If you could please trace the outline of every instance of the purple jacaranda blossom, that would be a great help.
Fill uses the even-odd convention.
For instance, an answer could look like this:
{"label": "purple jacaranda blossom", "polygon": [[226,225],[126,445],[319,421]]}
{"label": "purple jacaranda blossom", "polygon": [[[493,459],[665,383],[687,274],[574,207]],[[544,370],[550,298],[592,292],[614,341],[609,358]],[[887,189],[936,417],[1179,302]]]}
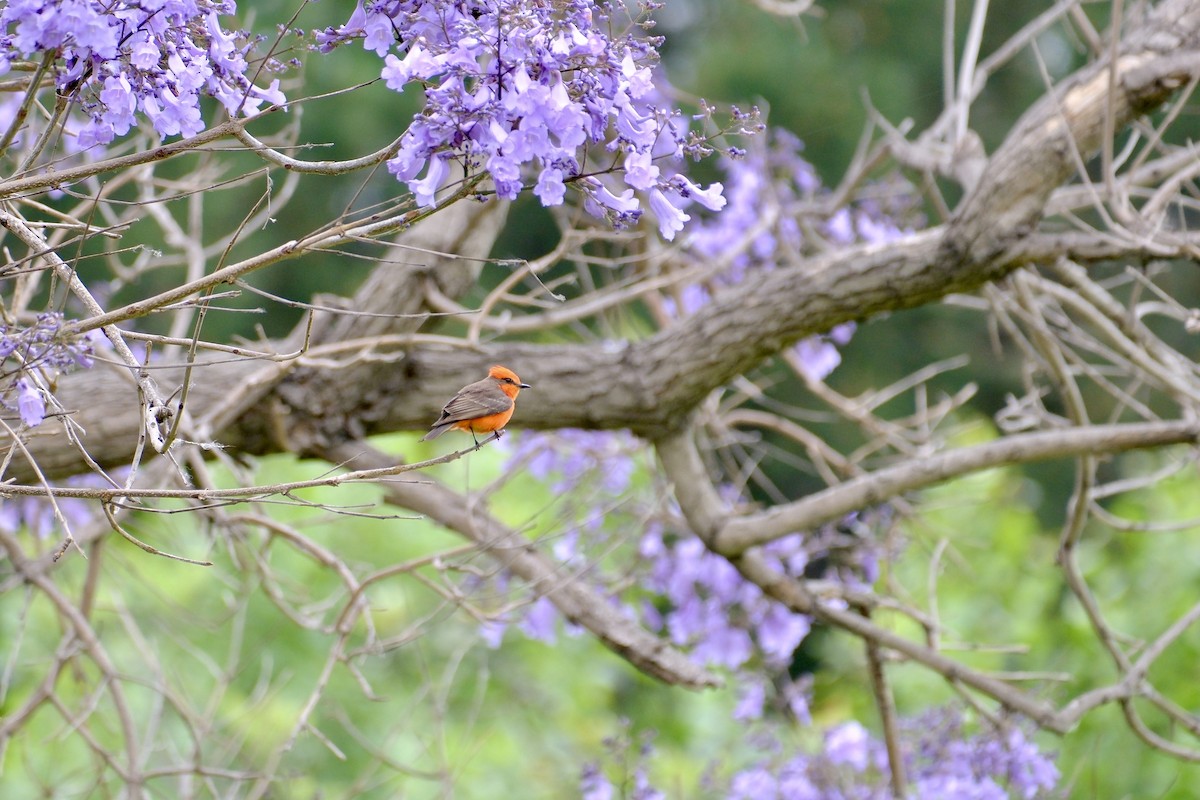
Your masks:
{"label": "purple jacaranda blossom", "polygon": [[666,795],[651,784],[649,777],[644,768],[638,767],[634,773],[634,780],[633,791],[629,796],[630,800],[666,800]]}
{"label": "purple jacaranda blossom", "polygon": [[855,322],[846,322],[832,328],[827,335],[834,344],[841,346],[848,344],[856,330],[857,326]]}
{"label": "purple jacaranda blossom", "polygon": [[859,772],[865,771],[871,763],[871,748],[873,744],[867,731],[858,721],[849,721],[829,730],[825,737],[825,753],[830,762],[836,764],[844,764]]}
{"label": "purple jacaranda blossom", "polygon": [[[687,649],[698,663],[738,670],[755,660],[777,667],[786,665],[808,632],[810,619],[793,613],[764,596],[760,588],[744,579],[729,561],[708,551],[699,538],[669,535],[664,527],[651,523],[639,541],[643,589],[663,598],[665,605],[633,603],[645,623]],[[612,504],[633,488],[638,441],[625,432],[563,430],[553,433],[523,432],[501,444],[509,453],[510,463],[546,484],[561,498],[586,487],[600,490],[578,492],[598,505],[577,509],[575,524],[568,524],[551,540],[550,552],[562,564],[581,563],[595,547],[603,548],[608,535],[601,527]],[[796,552],[804,549],[798,534],[763,549],[772,564],[806,564]],[[799,715],[807,714],[802,692],[797,693]],[[541,630],[540,622],[531,622],[532,631]]]}
{"label": "purple jacaranda blossom", "polygon": [[537,183],[534,188],[534,193],[539,199],[543,206],[549,207],[563,204],[565,196],[564,174],[562,170],[554,167],[547,167],[541,171]]}
{"label": "purple jacaranda blossom", "polygon": [[796,649],[808,634],[811,627],[811,621],[807,616],[793,612],[779,603],[770,603],[757,624],[756,632],[758,645],[767,661],[774,664],[786,665],[791,659]]}
{"label": "purple jacaranda blossom", "polygon": [[913,785],[920,798],[931,800],[1008,800],[1010,794],[989,778],[974,778],[961,775],[952,775],[934,774],[920,777]]}
{"label": "purple jacaranda blossom", "polygon": [[[756,754],[753,762],[731,772],[724,782],[711,773],[704,779],[705,796],[762,800],[890,800],[892,796],[884,744],[858,723],[846,722],[825,730],[820,749],[797,751],[792,737],[782,738],[764,730],[754,735]],[[1049,759],[1034,747],[1005,750],[1004,737],[995,732],[967,735],[956,725],[922,728],[920,717],[901,726],[908,732],[901,740],[912,797],[922,800],[1031,800],[1051,797],[1059,778]],[[584,796],[612,797],[613,785],[607,780],[600,764],[592,763],[583,768],[581,786]],[[1028,791],[1008,775],[1011,760],[1025,758],[1038,767],[1049,765],[1049,773]],[[631,736],[625,732],[616,743],[609,739],[610,754],[621,774],[629,774]],[[646,775],[653,764],[654,748],[644,745],[633,762],[634,775]],[[979,758],[979,754],[998,747],[1003,755],[998,759]],[[946,744],[963,744],[960,754],[947,753]],[[962,720],[955,712],[942,712],[946,719]],[[635,777],[634,786],[649,786]]]}
{"label": "purple jacaranda blossom", "polygon": [[690,646],[693,659],[702,664],[737,669],[745,666],[756,653],[773,665],[786,664],[808,631],[809,621],[780,607],[764,596],[758,587],[744,580],[728,561],[708,551],[698,539],[689,536],[666,546],[661,528],[653,527],[644,534],[639,550],[650,569],[642,585],[669,601],[671,606],[661,617],[661,625],[676,644]]}
{"label": "purple jacaranda blossom", "polygon": [[570,528],[562,533],[562,535],[556,538],[551,546],[551,552],[561,563],[568,564],[581,560],[582,556],[579,549],[579,540],[580,532],[579,528]]}
{"label": "purple jacaranda blossom", "polygon": [[[731,266],[731,274],[724,277],[731,283],[741,282],[747,269],[772,270],[781,246],[793,252],[803,249],[805,243],[799,227],[789,214],[774,215],[772,209],[810,198],[820,188],[814,169],[799,155],[803,145],[792,134],[773,128],[764,140],[759,140],[744,158],[723,157],[717,162],[724,175],[721,197],[726,202],[720,213],[689,229],[689,248],[701,256],[719,257],[734,245],[745,250],[744,240],[750,236],[749,259],[740,259]],[[718,201],[698,187],[683,186],[683,194],[693,198],[706,208],[712,208]],[[773,216],[778,220],[774,227],[763,227],[763,220]],[[682,185],[683,176],[676,180]]]}
{"label": "purple jacaranda blossom", "polygon": [[429,206],[434,204],[436,193],[449,173],[449,164],[445,159],[438,157],[430,159],[427,173],[425,177],[419,180],[410,181],[409,186],[420,205]]}
{"label": "purple jacaranda blossom", "polygon": [[529,638],[533,640],[553,644],[557,638],[556,631],[557,627],[558,613],[552,602],[543,596],[538,598],[527,610],[518,624],[518,628]]}
{"label": "purple jacaranda blossom", "polygon": [[[694,535],[677,533],[654,518],[648,520],[637,544],[638,596],[627,601],[626,611],[688,652],[697,663],[737,672],[755,669],[785,670],[810,631],[812,620],[765,596],[761,588],[744,579],[732,563],[711,551]],[[583,501],[550,540],[549,551],[561,564],[579,566],[590,562],[593,552],[612,552],[606,522],[613,508],[638,507],[629,494],[640,485],[634,479],[638,441],[625,432],[565,430],[552,433],[524,432],[501,442],[508,452],[509,466],[545,483],[560,499],[578,495]],[[784,575],[799,579],[814,560],[820,559],[823,579],[862,582],[860,556],[873,547],[873,512],[856,515],[819,531],[789,534],[761,547],[763,562]],[[808,718],[807,682],[775,682],[773,707],[786,706],[796,720]],[[719,496],[732,507],[744,501],[736,487],[722,483]],[[765,703],[747,696],[738,713],[762,713]],[[531,620],[530,632],[539,637],[544,621]],[[599,577],[603,570],[590,570],[591,577]]]}
{"label": "purple jacaranda blossom", "polygon": [[[1031,800],[1050,797],[1060,778],[1051,759],[1019,736],[1010,747],[1007,734],[991,731],[970,735],[961,730],[962,716],[947,708],[932,718],[927,715],[904,721],[901,744],[912,797],[922,800]],[[814,752],[797,752],[772,738],[761,749],[778,755],[760,759],[731,775],[725,797],[785,798],[789,800],[828,800],[833,797],[860,800],[891,799],[886,747],[860,723],[850,721],[825,730],[822,748]],[[1027,781],[1013,779],[1013,765],[1027,765],[1026,774],[1038,776]]]}
{"label": "purple jacaranda blossom", "polygon": [[177,96],[170,88],[161,90],[156,96],[147,97],[143,104],[144,110],[159,134],[164,138],[174,135],[192,136],[200,132],[204,127],[199,108],[192,100],[191,95]]}
{"label": "purple jacaranda blossom", "polygon": [[385,56],[385,65],[380,74],[388,88],[401,93],[413,78],[424,79],[438,73],[443,67],[443,59],[439,59],[428,52],[421,43],[417,41],[402,60],[390,53]]}
{"label": "purple jacaranda blossom", "polygon": [[[668,626],[674,640],[677,632],[671,628],[673,622],[682,626],[688,614],[688,607],[698,608],[699,612],[694,620],[690,620],[691,628],[685,631],[694,643],[691,648],[692,658],[702,664],[733,669],[737,669],[747,664],[754,652],[754,644],[749,634],[745,629],[729,624],[722,624],[723,618],[717,613],[718,605],[701,602],[696,604],[689,604],[669,619]],[[708,623],[704,631],[699,628],[702,623]]]}
{"label": "purple jacaranda blossom", "polygon": [[373,51],[378,55],[383,55],[395,42],[395,37],[387,18],[381,15],[368,15],[366,19],[364,29],[364,48]]}
{"label": "purple jacaranda blossom", "polygon": [[856,329],[855,323],[849,322],[836,326],[826,334],[808,337],[794,345],[792,350],[800,367],[808,378],[815,381],[824,381],[841,363],[842,358],[838,347],[848,344]]}
{"label": "purple jacaranda blossom", "polygon": [[992,729],[976,735],[967,735],[962,717],[951,709],[931,710],[907,723],[905,729],[915,733],[916,747],[909,770],[917,785],[923,785],[931,792],[959,791],[966,797],[1032,799],[1043,796],[1058,784],[1060,776],[1053,760],[1028,740],[1020,724],[1009,723],[1001,730]]}
{"label": "purple jacaranda blossom", "polygon": [[636,63],[632,51],[627,49],[621,62],[621,73],[627,82],[627,89],[629,96],[636,99],[645,96],[654,90],[652,72],[647,68]]}
{"label": "purple jacaranda blossom", "polygon": [[622,729],[619,735],[604,739],[609,758],[617,762],[617,784],[611,782],[598,762],[587,763],[581,771],[580,796],[586,800],[611,800],[616,797],[626,798],[630,800],[666,800],[667,795],[652,784],[648,766],[655,753],[652,732],[645,733],[635,738],[629,735],[629,722],[622,722]]}
{"label": "purple jacaranda blossom", "polygon": [[776,778],[770,771],[764,768],[754,768],[737,773],[732,779],[728,796],[732,800],[768,800],[778,797],[778,787]]}
{"label": "purple jacaranda blossom", "polygon": [[691,217],[673,205],[666,197],[661,190],[654,188],[649,193],[649,202],[650,208],[658,221],[660,235],[669,241],[674,239],[675,235],[684,228],[685,224]]}
{"label": "purple jacaranda blossom", "polygon": [[108,144],[117,136],[117,129],[113,122],[100,118],[94,118],[87,121],[79,130],[75,138],[75,142],[79,149],[85,151],[97,146]]}
{"label": "purple jacaranda blossom", "polygon": [[515,462],[524,462],[530,475],[549,484],[556,494],[563,494],[573,490],[586,480],[598,480],[608,497],[618,496],[629,488],[635,468],[633,457],[638,450],[637,441],[626,431],[591,431],[579,429],[563,429],[552,433],[526,431],[509,440],[510,458]]}
{"label": "purple jacaranda blossom", "polygon": [[860,214],[856,216],[856,227],[859,237],[865,242],[872,244],[886,244],[897,240],[903,235],[903,231],[890,221],[885,219],[878,219],[867,214]]}
{"label": "purple jacaranda blossom", "polygon": [[856,235],[851,211],[844,207],[839,209],[825,222],[825,233],[833,243],[845,245],[855,241]]}
{"label": "purple jacaranda blossom", "polygon": [[672,296],[664,296],[663,301],[663,308],[668,316],[675,318],[692,314],[711,301],[711,295],[705,287],[699,284],[687,284],[679,290],[679,303]]}
{"label": "purple jacaranda blossom", "polygon": [[798,364],[806,376],[815,381],[822,381],[831,374],[841,362],[841,355],[837,348],[830,342],[819,336],[805,338],[791,348],[796,355]]}
{"label": "purple jacaranda blossom", "polygon": [[[41,497],[13,497],[0,504],[0,531],[13,534],[23,527],[31,534],[39,538],[47,538],[64,534],[63,526],[55,511],[55,506],[71,530],[76,531],[89,524],[104,519],[100,506],[95,502],[73,497],[57,497],[53,503],[48,499]],[[66,486],[97,487],[108,487],[112,485],[102,476],[92,472],[65,478]],[[119,479],[125,472],[125,468],[110,471],[110,478]]]}
{"label": "purple jacaranda blossom", "polygon": [[766,688],[761,680],[747,680],[741,685],[737,703],[732,713],[733,719],[741,722],[762,718],[766,696]]}
{"label": "purple jacaranda blossom", "polygon": [[780,770],[778,776],[778,795],[781,800],[827,800],[827,795],[820,791],[817,786],[808,775],[808,759],[803,756],[798,756],[787,761]]}
{"label": "purple jacaranda blossom", "polygon": [[[85,368],[92,366],[93,336],[68,336],[62,333],[64,318],[60,312],[46,312],[37,316],[32,324],[0,324],[0,404],[17,412],[23,423],[30,427],[40,425],[45,419],[48,399],[37,382],[29,374],[31,370],[38,370],[48,377],[80,367]],[[44,381],[40,385],[49,385],[50,381]]]}
{"label": "purple jacaranda blossom", "polygon": [[[104,88],[99,94],[100,102],[105,105],[107,111],[102,120],[110,125],[115,136],[124,135],[136,122],[135,112],[137,108],[136,98],[126,75],[115,75],[104,79]],[[99,122],[100,118],[93,121]]]}
{"label": "purple jacaranda blossom", "polygon": [[1050,789],[1056,786],[1061,776],[1055,764],[1040,751],[1035,744],[1027,739],[1023,730],[1017,726],[1013,726],[1003,740],[1003,747],[1007,756],[1005,775],[1010,785],[1026,800],[1033,800],[1040,791]]}
{"label": "purple jacaranda blossom", "polygon": [[[520,162],[501,150],[489,157],[485,165],[492,177],[497,197],[508,200],[515,200],[519,195],[522,188]],[[414,190],[420,205],[422,196]],[[416,186],[411,181],[410,187]]]}
{"label": "purple jacaranda blossom", "polygon": [[657,191],[656,187],[661,170],[653,164],[653,155],[648,151],[635,151],[627,155],[624,162],[625,168],[625,182],[636,189]]}
{"label": "purple jacaranda blossom", "polygon": [[508,627],[507,623],[499,620],[491,619],[480,623],[478,631],[481,639],[488,648],[493,649],[499,648],[503,641],[503,639]]}
{"label": "purple jacaranda blossom", "polygon": [[676,174],[670,179],[670,183],[675,187],[682,198],[694,201],[711,211],[721,211],[727,204],[727,200],[723,194],[723,185],[719,182],[715,182],[704,188],[694,183],[682,175]]}
{"label": "purple jacaranda blossom", "polygon": [[784,706],[794,719],[803,724],[811,724],[811,681],[806,679],[783,682],[780,689],[781,699]]}
{"label": "purple jacaranda blossom", "polygon": [[[569,186],[581,190],[586,210],[622,229],[638,222],[645,202],[654,212],[662,236],[673,237],[689,217],[681,207],[693,201],[715,210],[722,204],[720,185],[701,187],[686,179],[671,180],[660,160],[678,161],[705,150],[654,82],[658,40],[645,34],[648,21],[620,25],[611,15],[624,13],[621,6],[569,0],[552,4],[522,0],[509,4],[449,4],[417,0],[404,3],[358,3],[345,25],[319,32],[316,40],[323,51],[361,37],[364,46],[384,59],[380,74],[388,88],[401,93],[414,82],[423,89],[424,107],[412,120],[387,168],[427,207],[435,202],[430,180],[414,181],[423,166],[436,158],[460,160],[471,174],[480,169],[489,174],[499,198],[514,199],[536,175],[535,195],[546,205],[560,205]],[[581,175],[587,147],[601,148],[618,156],[609,172],[638,194]]]}
{"label": "purple jacaranda blossom", "polygon": [[71,96],[89,119],[80,130],[77,145],[83,149],[105,144],[130,131],[134,112],[146,114],[160,136],[191,135],[204,129],[199,99],[206,95],[216,98],[230,115],[253,115],[263,103],[282,104],[285,100],[276,81],[264,89],[247,77],[249,44],[243,34],[228,32],[220,25],[220,17],[235,12],[235,4],[227,0],[173,0],[169,2],[134,2],[130,0],[62,0],[58,2],[8,2],[0,10],[0,28],[9,32],[0,71],[7,69],[13,58],[52,55],[51,73],[60,93]]}
{"label": "purple jacaranda blossom", "polygon": [[[886,243],[904,235],[908,229],[891,215],[912,217],[912,188],[898,181],[887,187],[887,201],[863,200],[828,212],[826,218],[813,220],[807,229],[822,232],[822,241],[810,242],[800,217],[790,209],[817,206],[816,200],[825,193],[812,166],[802,158],[802,143],[791,134],[774,128],[740,158],[722,157],[717,164],[724,174],[720,199],[706,197],[702,188],[688,186],[684,175],[670,178],[679,188],[679,197],[695,201],[700,207],[711,208],[709,200],[725,204],[719,215],[700,215],[687,226],[686,251],[705,263],[727,263],[725,270],[705,275],[704,296],[718,296],[723,288],[740,284],[756,274],[774,271],[780,262],[791,263],[797,253],[813,252],[817,248]],[[839,325],[827,333],[808,337],[793,345],[792,351],[807,378],[824,381],[841,363],[840,349],[848,343],[855,330],[853,322]],[[663,303],[670,317],[681,316],[674,298],[664,293]],[[684,286],[670,290],[677,296],[686,295],[692,287]],[[665,230],[664,237],[674,236],[674,230]]]}
{"label": "purple jacaranda blossom", "polygon": [[17,409],[22,422],[30,427],[35,427],[41,424],[45,417],[46,409],[45,398],[40,390],[30,381],[24,378],[16,380]]}
{"label": "purple jacaranda blossom", "polygon": [[802,575],[810,560],[808,548],[809,543],[804,535],[799,533],[792,533],[769,542],[763,548],[763,555],[778,569],[790,575]]}
{"label": "purple jacaranda blossom", "polygon": [[[41,538],[48,538],[53,534],[61,532],[61,527],[54,513],[53,505],[44,498],[28,497],[30,498],[10,498],[0,505],[0,531],[13,534],[24,526],[32,535]],[[82,501],[65,498],[59,501],[61,511],[65,514],[77,504],[81,505]]]}
{"label": "purple jacaranda blossom", "polygon": [[[648,524],[637,547],[642,566],[641,589],[659,598],[658,602],[638,604],[645,626],[666,633],[675,644],[690,649],[691,657],[701,664],[738,671],[765,666],[773,670],[785,670],[811,630],[812,618],[792,611],[764,594],[758,586],[745,580],[729,561],[712,552],[695,536],[677,533],[662,524]],[[873,526],[889,517],[874,509],[811,532],[789,534],[761,547],[760,556],[771,569],[791,578],[812,577],[805,572],[815,560],[822,564],[822,572],[815,577],[863,585],[862,554],[877,548]],[[777,684],[777,703],[788,706],[796,720],[808,718],[808,698],[805,685],[783,681]],[[721,494],[731,506],[741,501],[735,489]],[[741,675],[740,680],[753,680],[751,676]],[[754,706],[748,703],[741,712]]]}
{"label": "purple jacaranda blossom", "polygon": [[584,766],[580,784],[581,800],[614,800],[614,787],[595,764],[590,764]]}
{"label": "purple jacaranda blossom", "polygon": [[[138,70],[147,71],[155,68],[158,64],[160,57],[159,47],[155,44],[149,31],[144,29],[135,32],[130,38],[129,47],[129,54],[130,64]],[[119,76],[123,78],[128,82],[127,76]]]}
{"label": "purple jacaranda blossom", "polygon": [[641,214],[640,203],[635,197],[632,189],[627,189],[616,195],[603,183],[592,175],[578,182],[585,193],[585,205],[594,216],[606,216],[618,227],[636,223]]}

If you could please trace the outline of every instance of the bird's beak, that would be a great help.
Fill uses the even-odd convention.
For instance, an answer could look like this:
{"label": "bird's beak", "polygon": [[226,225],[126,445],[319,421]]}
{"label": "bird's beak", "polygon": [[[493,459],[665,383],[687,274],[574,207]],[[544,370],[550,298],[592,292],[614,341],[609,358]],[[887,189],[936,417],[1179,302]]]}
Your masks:
{"label": "bird's beak", "polygon": [[519,386],[519,388],[525,389],[532,388],[531,385],[525,383],[521,383],[517,385]]}

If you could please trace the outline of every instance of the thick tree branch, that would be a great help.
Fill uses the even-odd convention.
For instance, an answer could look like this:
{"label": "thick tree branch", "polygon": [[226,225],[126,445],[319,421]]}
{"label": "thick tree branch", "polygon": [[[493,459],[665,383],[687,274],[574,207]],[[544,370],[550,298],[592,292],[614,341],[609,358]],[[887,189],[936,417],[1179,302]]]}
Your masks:
{"label": "thick tree branch", "polygon": [[990,160],[973,192],[962,203],[945,237],[944,247],[965,262],[1005,269],[1005,253],[1021,238],[1031,232],[1043,215],[1052,192],[1100,149],[1107,114],[1118,131],[1136,117],[1153,110],[1200,73],[1200,8],[1187,0],[1170,0],[1151,9],[1140,26],[1129,25],[1115,64],[1101,58],[1078,71],[1028,110]]}
{"label": "thick tree branch", "polygon": [[[241,413],[222,414],[230,423],[213,432],[220,442],[249,452],[303,449],[341,438],[426,426],[467,375],[479,374],[493,362],[506,362],[536,388],[523,397],[514,426],[626,429],[655,440],[680,425],[706,395],[803,337],[846,321],[925,304],[951,293],[970,291],[1051,253],[1044,251],[1044,236],[1029,236],[1051,193],[1070,176],[1078,159],[1096,152],[1104,115],[1111,106],[1119,127],[1167,100],[1176,87],[1199,74],[1200,10],[1184,0],[1170,0],[1155,7],[1140,27],[1130,26],[1117,66],[1116,96],[1109,103],[1107,61],[1096,61],[1068,80],[1053,95],[1032,106],[988,163],[978,186],[948,225],[916,233],[885,246],[861,246],[810,258],[723,292],[704,308],[646,340],[609,346],[494,343],[453,349],[414,342],[411,347],[365,348],[359,354],[365,366],[351,370],[295,369],[273,373]],[[94,371],[65,377],[59,396],[88,433],[86,444],[105,466],[128,461],[139,426],[127,379]],[[31,438],[30,447],[49,478],[83,470],[83,461],[64,433],[48,430]],[[192,388],[193,409],[224,402],[254,369],[241,363],[205,366],[204,380]],[[410,309],[415,286],[410,273],[402,281],[373,284],[371,298],[389,298]],[[445,261],[430,256],[410,272],[432,277],[444,272]],[[322,327],[324,344],[355,331],[352,324]],[[26,482],[32,470],[14,461],[7,475]],[[473,255],[454,248],[455,232],[439,251]],[[433,226],[442,225],[446,214],[462,202],[433,217]],[[1103,249],[1104,236],[1080,246]],[[294,433],[288,442],[279,440],[280,429]],[[1137,253],[1139,244],[1130,242],[1127,253]]]}

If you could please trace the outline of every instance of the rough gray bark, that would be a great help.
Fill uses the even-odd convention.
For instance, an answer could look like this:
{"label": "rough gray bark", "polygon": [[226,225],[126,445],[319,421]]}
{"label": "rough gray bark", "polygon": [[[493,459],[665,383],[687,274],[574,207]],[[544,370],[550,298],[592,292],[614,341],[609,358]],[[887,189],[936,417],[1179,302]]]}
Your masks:
{"label": "rough gray bark", "polygon": [[[653,440],[676,428],[708,393],[805,336],[846,321],[925,304],[952,293],[972,291],[1019,268],[1064,254],[1034,234],[1055,192],[1081,163],[1098,151],[1105,115],[1111,113],[1116,130],[1166,101],[1178,87],[1200,76],[1200,7],[1185,0],[1171,0],[1156,6],[1139,26],[1128,26],[1115,70],[1102,58],[1068,78],[1023,115],[948,224],[917,233],[886,247],[856,247],[805,260],[725,292],[702,310],[648,339],[610,345],[545,345],[503,341],[458,348],[404,337],[429,328],[410,317],[342,318],[317,322],[312,351],[343,349],[317,367],[235,362],[205,366],[188,402],[194,417],[226,401],[237,387],[256,386],[214,418],[213,438],[234,449],[254,453],[320,450],[338,441],[386,431],[426,428],[446,398],[492,363],[506,363],[536,388],[523,396],[515,425],[538,428],[627,428]],[[401,238],[395,253],[407,266],[381,265],[347,308],[406,315],[422,311],[425,281],[436,280],[452,295],[471,284],[473,259],[485,255],[504,215],[497,206],[464,201],[445,209]],[[63,380],[59,396],[87,432],[86,447],[105,466],[127,462],[135,447],[139,422],[133,384],[120,368],[72,374]],[[46,425],[29,444],[46,477],[58,478],[84,469],[83,459],[62,431]],[[16,458],[5,476],[24,483],[34,478],[30,465]],[[1091,250],[1111,255],[1102,242],[1078,242],[1082,255]],[[302,337],[299,331],[278,349],[295,348]],[[167,374],[158,379],[166,386],[179,379]],[[466,257],[458,260],[437,256],[437,251]]]}

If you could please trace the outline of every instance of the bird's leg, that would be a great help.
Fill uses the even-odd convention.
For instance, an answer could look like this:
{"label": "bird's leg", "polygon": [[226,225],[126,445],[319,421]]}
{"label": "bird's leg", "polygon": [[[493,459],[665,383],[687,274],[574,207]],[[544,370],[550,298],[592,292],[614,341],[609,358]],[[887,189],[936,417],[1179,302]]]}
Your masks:
{"label": "bird's leg", "polygon": [[476,450],[480,449],[483,445],[491,441],[500,439],[504,429],[493,431],[491,435],[487,437],[481,442],[479,441],[473,428],[469,428],[474,441],[474,449]]}

